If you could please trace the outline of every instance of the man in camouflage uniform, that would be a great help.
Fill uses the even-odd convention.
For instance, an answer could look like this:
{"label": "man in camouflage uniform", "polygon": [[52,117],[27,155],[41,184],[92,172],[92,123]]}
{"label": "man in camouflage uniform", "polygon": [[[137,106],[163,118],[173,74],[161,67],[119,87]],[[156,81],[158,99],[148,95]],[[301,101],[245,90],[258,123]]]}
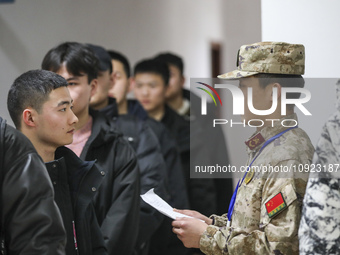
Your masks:
{"label": "man in camouflage uniform", "polygon": [[[304,171],[299,173],[298,168],[311,163],[314,149],[308,136],[303,130],[297,127],[290,128],[297,125],[297,117],[294,111],[294,105],[287,105],[285,116],[281,112],[281,87],[304,87],[304,81],[301,75],[304,74],[304,45],[270,42],[263,42],[241,46],[238,56],[238,69],[218,77],[222,79],[238,79],[240,88],[245,96],[244,121],[252,120],[250,125],[257,126],[257,130],[246,143],[249,157],[248,162],[249,170],[241,180],[235,193],[235,201],[233,210],[229,209],[229,223],[227,213],[221,216],[213,215],[208,218],[197,212],[186,210],[179,211],[204,221],[190,218],[178,218],[173,223],[173,231],[182,241],[186,247],[197,247],[206,254],[212,255],[225,254],[299,254],[298,231],[301,214],[302,201],[305,191],[308,173]],[[248,108],[247,103],[248,88],[252,88],[253,107],[258,110],[269,110],[277,98],[277,108],[267,115],[255,115]],[[288,94],[291,99],[300,97],[299,93]],[[277,171],[255,171],[266,167]],[[269,119],[277,121],[265,121]]]}
{"label": "man in camouflage uniform", "polygon": [[329,254],[340,254],[340,176],[339,172],[340,154],[340,79],[337,85],[337,110],[328,120],[324,126],[322,134],[317,145],[313,160],[313,164],[315,164],[316,172],[312,172],[308,181],[306,192],[303,203],[303,208],[299,232],[300,248],[300,254],[318,254],[322,255]]}

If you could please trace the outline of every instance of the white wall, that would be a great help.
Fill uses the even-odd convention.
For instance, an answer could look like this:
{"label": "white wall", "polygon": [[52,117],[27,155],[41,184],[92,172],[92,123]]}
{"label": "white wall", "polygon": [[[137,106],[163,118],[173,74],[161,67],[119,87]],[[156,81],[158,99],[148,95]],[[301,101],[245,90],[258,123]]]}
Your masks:
{"label": "white wall", "polygon": [[[224,27],[223,32],[224,43],[223,62],[223,72],[228,72],[236,69],[237,52],[241,45],[253,43],[261,41],[261,0],[229,0],[223,2],[223,23]],[[247,160],[246,147],[244,143],[251,135],[256,130],[253,128],[245,127],[231,127],[226,125],[224,126],[231,164],[238,168],[242,165],[245,165]],[[221,117],[222,118],[235,121],[241,121],[241,118],[232,115],[232,98],[229,92],[222,91],[224,105]]]}
{"label": "white wall", "polygon": [[[114,49],[125,53],[133,65],[142,58],[153,56],[158,52],[168,50],[173,51],[183,56],[185,63],[185,74],[187,78],[187,88],[191,77],[196,78],[205,78],[210,77],[210,42],[221,42],[223,47],[223,71],[228,71],[235,68],[237,50],[240,45],[260,41],[261,37],[261,5],[260,0],[194,0],[100,0],[96,1],[88,0],[29,0],[16,0],[14,4],[0,4],[0,114],[11,122],[7,112],[6,101],[8,89],[16,77],[27,70],[39,68],[43,57],[49,49],[64,41],[75,41],[99,44],[109,49]],[[245,147],[243,141],[254,131],[248,128],[238,129],[225,129],[232,164],[238,166],[244,164],[246,159]],[[223,114],[231,116],[228,112],[231,108],[231,103]]]}
{"label": "white wall", "polygon": [[[26,70],[38,68],[45,53],[52,47],[64,41],[74,41],[94,43],[125,53],[133,64],[142,58],[149,57],[160,51],[171,50],[183,56],[186,65],[185,70],[189,87],[189,77],[198,78],[210,77],[210,57],[209,49],[211,41],[221,41],[223,46],[223,71],[233,70],[236,66],[236,53],[241,45],[266,40],[270,40],[303,43],[306,47],[306,77],[337,77],[338,63],[340,51],[336,50],[340,37],[337,27],[340,20],[340,16],[336,13],[340,6],[340,2],[333,0],[251,0],[170,0],[93,0],[58,0],[16,0],[14,4],[0,4],[0,116],[10,119],[7,112],[6,101],[8,89],[15,78]],[[302,119],[302,127],[306,129],[315,144],[319,136],[323,122],[334,109],[334,79],[332,80],[316,80],[311,87],[312,99],[307,108],[313,113],[313,119]],[[254,130],[250,128],[235,129],[225,128],[232,165],[240,166],[245,163],[246,157],[244,142]],[[222,113],[222,117],[232,118],[230,101]]]}
{"label": "white wall", "polygon": [[192,77],[210,77],[210,54],[209,49],[211,41],[220,41],[222,36],[221,9],[221,0],[173,0],[169,1],[149,0],[81,0],[57,0],[16,0],[14,4],[0,4],[0,114],[11,122],[7,111],[6,102],[8,89],[16,77],[27,70],[40,68],[40,64],[44,56],[49,49],[64,41],[75,41],[99,44],[107,48],[120,51],[127,55],[132,64],[143,58],[150,57],[161,51],[173,51],[183,56],[186,64],[185,73],[188,79]]}
{"label": "white wall", "polygon": [[305,45],[306,53],[306,71],[304,77],[307,78],[306,88],[311,91],[312,97],[307,109],[312,113],[312,117],[307,117],[297,111],[301,122],[300,126],[304,128],[312,139],[314,145],[320,136],[321,129],[324,123],[330,114],[335,111],[335,78],[340,77],[340,66],[339,62],[340,56],[339,44],[340,40],[340,33],[338,27],[340,23],[340,17],[339,13],[340,5],[340,1],[332,0],[262,0],[262,41],[283,41],[293,43],[301,43]]}

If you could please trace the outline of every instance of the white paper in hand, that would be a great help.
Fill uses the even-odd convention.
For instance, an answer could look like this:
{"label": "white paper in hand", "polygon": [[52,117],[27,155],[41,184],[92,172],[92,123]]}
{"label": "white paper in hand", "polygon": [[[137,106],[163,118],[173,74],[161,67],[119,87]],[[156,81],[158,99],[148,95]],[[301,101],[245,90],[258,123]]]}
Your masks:
{"label": "white paper in hand", "polygon": [[173,219],[176,219],[176,217],[186,217],[191,218],[193,217],[189,216],[173,211],[173,209],[169,204],[156,194],[155,195],[154,190],[153,188],[151,189],[143,195],[141,195],[141,198],[147,203],[156,209],[163,214]]}

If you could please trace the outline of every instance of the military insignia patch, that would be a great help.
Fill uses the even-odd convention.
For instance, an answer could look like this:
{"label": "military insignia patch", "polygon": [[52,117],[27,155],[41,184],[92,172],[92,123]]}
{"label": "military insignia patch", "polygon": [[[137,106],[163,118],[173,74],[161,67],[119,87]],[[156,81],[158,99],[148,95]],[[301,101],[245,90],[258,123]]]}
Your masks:
{"label": "military insignia patch", "polygon": [[271,219],[273,217],[286,208],[287,206],[284,200],[281,192],[280,192],[272,198],[265,204],[268,215]]}
{"label": "military insignia patch", "polygon": [[251,150],[255,148],[259,145],[263,143],[265,140],[261,134],[262,133],[258,133],[258,134],[251,138],[247,141],[245,142],[246,144]]}
{"label": "military insignia patch", "polygon": [[254,170],[250,169],[247,173],[245,177],[245,183],[248,184],[252,179],[254,175]]}

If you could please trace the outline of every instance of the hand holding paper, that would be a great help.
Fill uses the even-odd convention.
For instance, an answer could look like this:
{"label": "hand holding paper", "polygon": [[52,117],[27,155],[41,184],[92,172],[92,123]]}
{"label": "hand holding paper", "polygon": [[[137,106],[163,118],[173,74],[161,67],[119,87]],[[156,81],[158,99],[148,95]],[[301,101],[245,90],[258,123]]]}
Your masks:
{"label": "hand holding paper", "polygon": [[212,219],[211,219],[204,215],[196,211],[192,210],[186,210],[174,209],[174,211],[179,213],[184,214],[188,216],[190,216],[196,219],[198,219],[204,222],[209,225],[213,224],[212,223]]}
{"label": "hand holding paper", "polygon": [[193,218],[193,217],[177,212],[175,212],[171,206],[169,204],[156,194],[154,193],[154,189],[151,189],[143,195],[141,195],[142,199],[147,203],[156,209],[163,214],[173,219],[175,219],[179,217],[182,217]]}
{"label": "hand holding paper", "polygon": [[[199,242],[201,234],[203,233],[207,226],[206,222],[201,218],[207,218],[210,222],[210,219],[204,216],[197,212],[188,210],[183,210],[181,211],[191,213],[194,215],[198,216],[199,223],[197,220],[193,220],[193,217],[174,211],[172,207],[166,202],[156,194],[154,193],[154,189],[151,189],[143,195],[141,195],[142,199],[147,203],[165,215],[175,220],[176,221],[172,221],[173,231],[183,243],[185,247],[190,248],[199,248]],[[184,219],[180,219],[176,220],[176,218],[186,218]]]}

